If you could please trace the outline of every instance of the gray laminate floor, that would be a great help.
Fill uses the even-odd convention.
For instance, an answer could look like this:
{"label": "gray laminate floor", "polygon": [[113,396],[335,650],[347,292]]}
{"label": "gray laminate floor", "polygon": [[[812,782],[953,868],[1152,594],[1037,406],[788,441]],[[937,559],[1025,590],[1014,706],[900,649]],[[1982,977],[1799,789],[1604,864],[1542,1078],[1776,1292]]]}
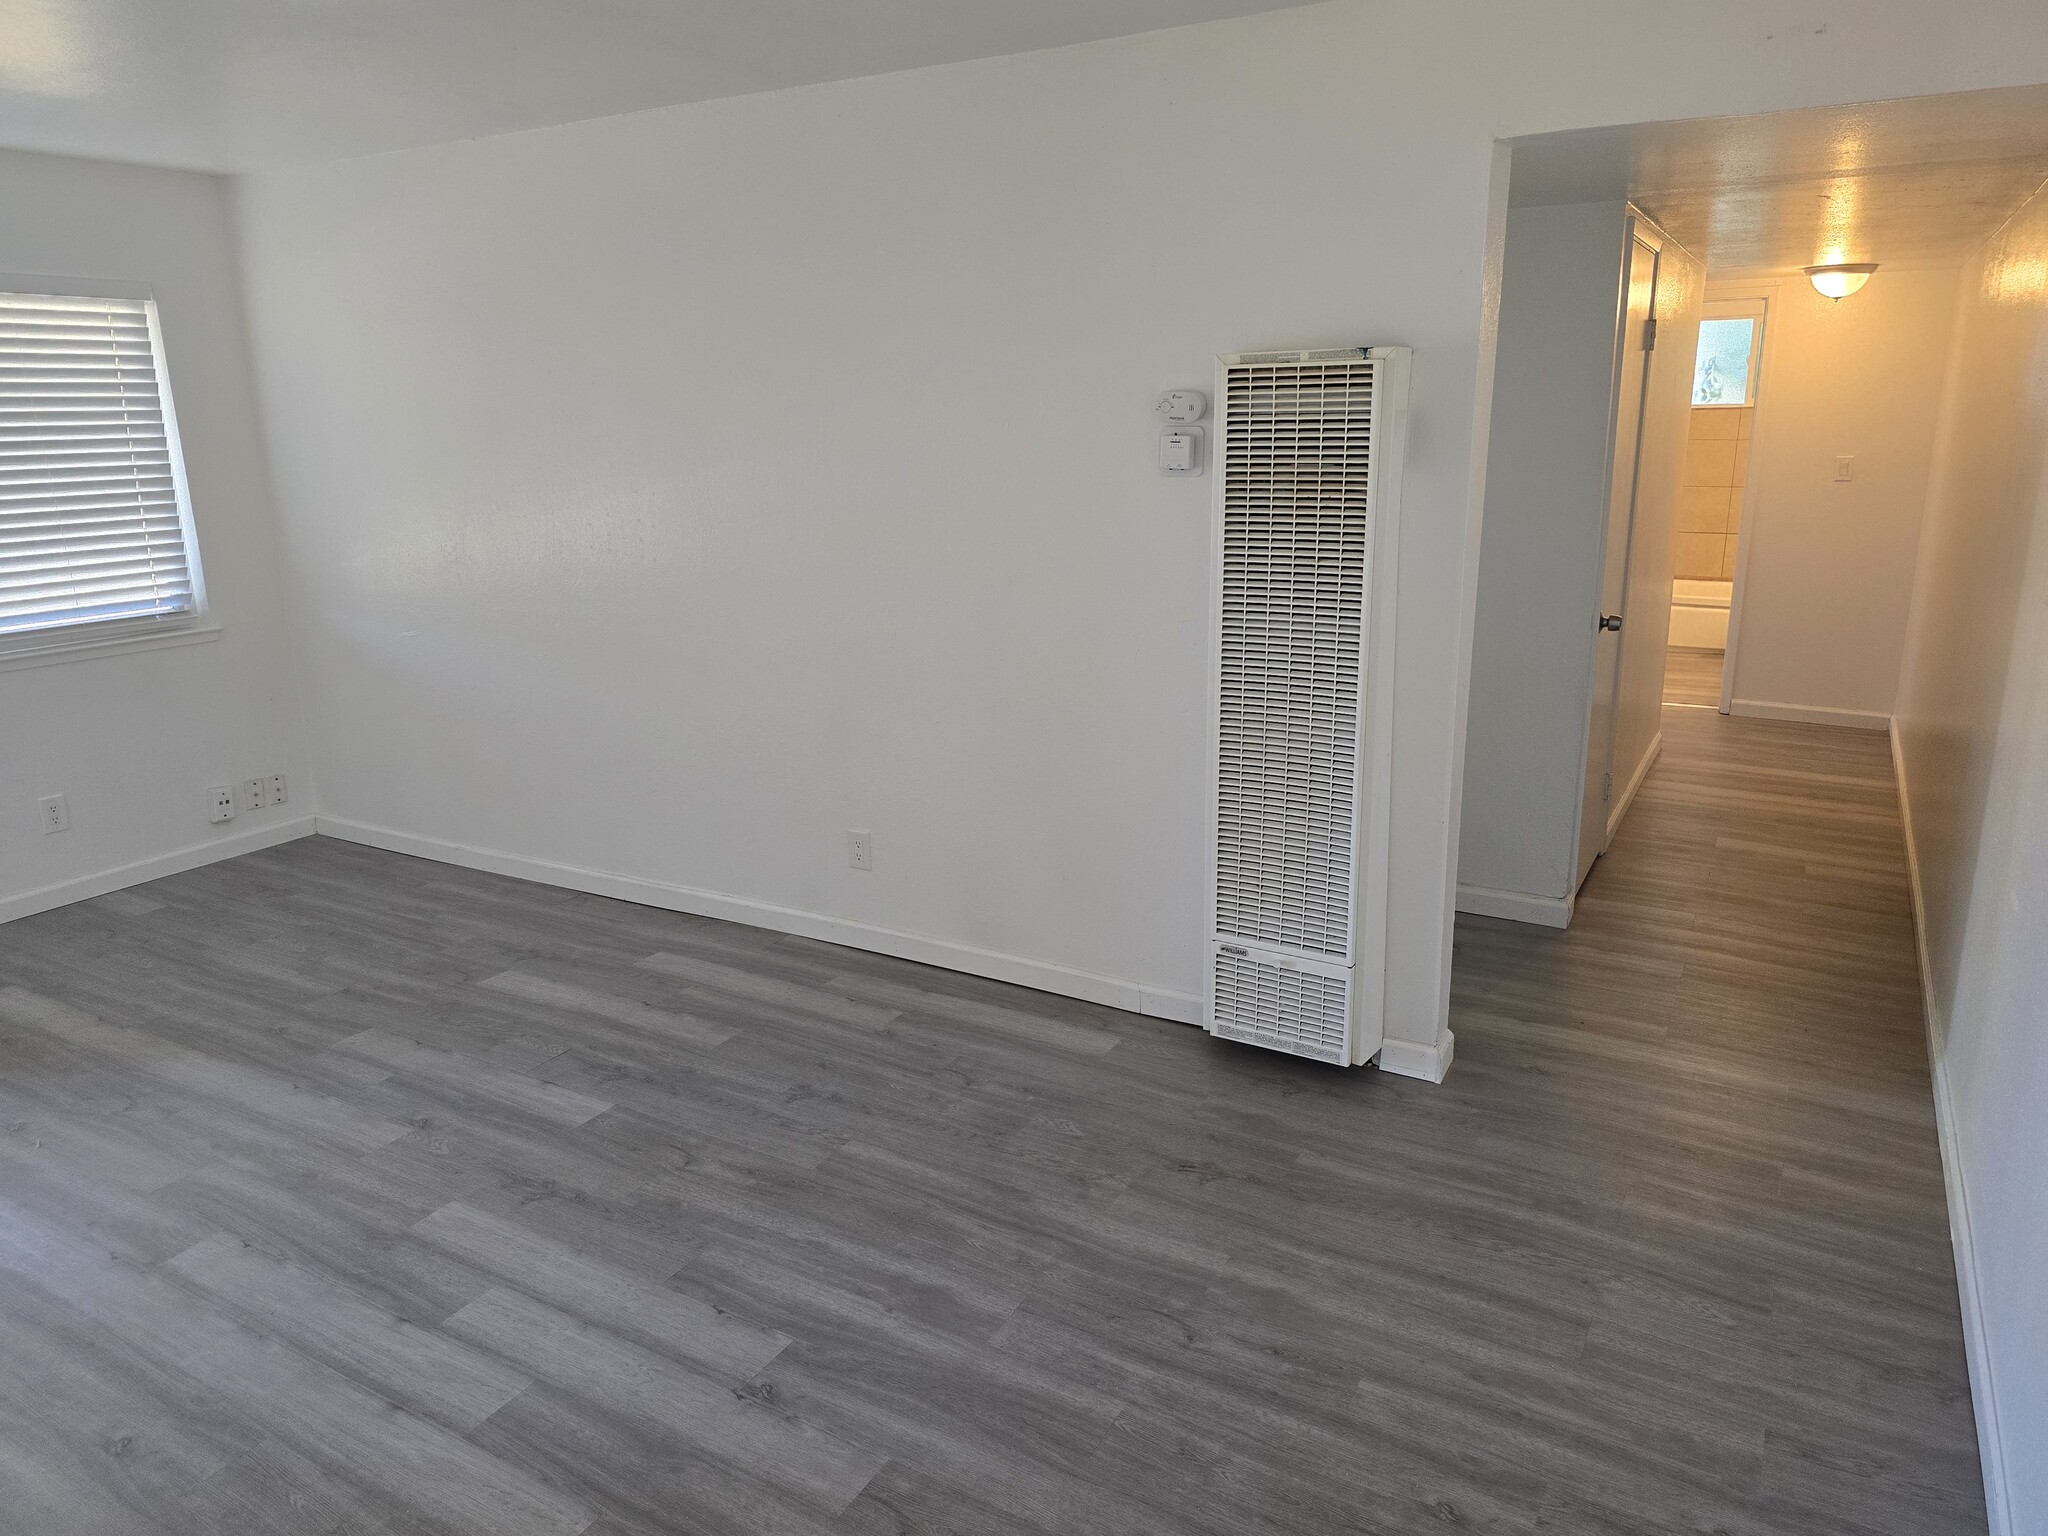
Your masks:
{"label": "gray laminate floor", "polygon": [[312,839],[0,928],[0,1531],[32,1533],[960,1533],[964,1536],[1242,1536],[1242,1532],[1965,1533],[1983,1529],[1892,795],[1881,738],[1669,710],[1669,747],[1567,934],[1461,921],[1454,1074],[1443,1086],[1265,1056],[1176,1026],[861,954]]}

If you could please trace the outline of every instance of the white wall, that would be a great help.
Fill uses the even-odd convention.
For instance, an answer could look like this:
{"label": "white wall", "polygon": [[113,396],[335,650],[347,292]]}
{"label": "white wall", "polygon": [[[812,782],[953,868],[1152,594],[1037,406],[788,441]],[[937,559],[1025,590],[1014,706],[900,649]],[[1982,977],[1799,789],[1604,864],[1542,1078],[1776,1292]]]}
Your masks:
{"label": "white wall", "polygon": [[1589,620],[1599,603],[1619,319],[1628,242],[1628,205],[1617,201],[1508,210],[1473,654],[1458,871],[1461,906],[1498,915],[1533,914],[1563,924],[1571,891],[1595,636]]}
{"label": "white wall", "polygon": [[[1734,712],[1791,713],[1825,721],[1882,728],[1895,696],[1954,318],[1956,271],[1883,267],[1860,293],[1839,302],[1822,297],[1797,273],[1764,289],[1742,281],[1710,284],[1710,299],[1770,295],[1766,366],[1758,396],[1752,452],[1733,697]],[[1843,484],[1833,479],[1837,455],[1853,455],[1853,480]]]}
{"label": "white wall", "polygon": [[[224,186],[217,178],[56,157],[0,152],[0,274],[137,280],[153,285],[183,444],[206,583],[219,637],[205,643],[0,671],[0,919],[133,882],[286,827],[311,804],[261,441],[255,412],[233,237]],[[296,784],[294,803],[212,828],[203,801],[208,785],[280,771]],[[38,822],[37,799],[55,792],[69,800],[71,830],[45,836]]]}
{"label": "white wall", "polygon": [[[1768,0],[1615,24],[1608,6],[1341,2],[1086,47],[714,103],[255,178],[240,200],[254,316],[327,808],[336,816],[452,843],[718,891],[1014,954],[1192,996],[1199,978],[1205,483],[1162,482],[1150,467],[1153,393],[1207,378],[1212,354],[1257,345],[1404,342],[1416,347],[1415,424],[1401,565],[1389,1036],[1432,1052],[1443,1040],[1476,504],[1468,492],[1485,428],[1482,328],[1498,137],[1592,123],[1722,113],[2034,80],[2048,74],[2048,16],[2021,0],[1932,14],[1899,0],[1792,29]],[[877,871],[847,871],[842,837],[854,825],[876,833]]]}
{"label": "white wall", "polygon": [[2042,1192],[2048,1149],[2048,963],[2041,943],[2048,906],[2048,415],[2048,197],[2038,196],[1963,273],[1954,365],[1942,423],[1894,728],[1908,818],[1951,1211],[1957,1230],[1974,1390],[1997,1534],[2048,1531],[2048,1200]]}

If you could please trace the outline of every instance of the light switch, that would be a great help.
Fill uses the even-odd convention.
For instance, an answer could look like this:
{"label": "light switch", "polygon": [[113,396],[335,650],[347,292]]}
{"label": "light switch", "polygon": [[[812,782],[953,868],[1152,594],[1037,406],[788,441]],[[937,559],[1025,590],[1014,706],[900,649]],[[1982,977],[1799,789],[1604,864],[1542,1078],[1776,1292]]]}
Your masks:
{"label": "light switch", "polygon": [[1200,473],[1200,452],[1201,432],[1197,429],[1180,428],[1161,431],[1159,438],[1159,468],[1162,473],[1170,475],[1194,475]]}
{"label": "light switch", "polygon": [[1853,480],[1853,456],[1847,455],[1836,456],[1835,465],[1834,480],[1838,482],[1849,482]]}

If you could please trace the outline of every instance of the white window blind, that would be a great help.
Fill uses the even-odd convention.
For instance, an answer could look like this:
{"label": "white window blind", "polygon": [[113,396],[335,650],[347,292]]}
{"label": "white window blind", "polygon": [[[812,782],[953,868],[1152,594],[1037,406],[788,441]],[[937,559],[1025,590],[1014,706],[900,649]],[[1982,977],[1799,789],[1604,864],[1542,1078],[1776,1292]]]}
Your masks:
{"label": "white window blind", "polygon": [[0,292],[0,650],[185,624],[197,617],[200,589],[175,430],[163,379],[152,300]]}

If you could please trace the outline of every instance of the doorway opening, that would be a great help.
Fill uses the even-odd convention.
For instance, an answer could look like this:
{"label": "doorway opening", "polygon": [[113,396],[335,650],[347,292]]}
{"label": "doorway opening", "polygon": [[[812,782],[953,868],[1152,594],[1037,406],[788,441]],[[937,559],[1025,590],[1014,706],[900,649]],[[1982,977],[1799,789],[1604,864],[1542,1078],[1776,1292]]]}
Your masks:
{"label": "doorway opening", "polygon": [[[2028,87],[1746,117],[1625,125],[1534,136],[1512,142],[1457,874],[1459,911],[1566,928],[1653,774],[1672,770],[1673,717],[1703,713],[1886,733],[1899,681],[1965,263],[2048,179],[2048,87]],[[1655,242],[1654,303],[1644,312],[1637,235]]]}
{"label": "doorway opening", "polygon": [[[1740,1294],[1801,1295],[1803,1266],[1851,1227],[1844,1209],[1916,1186],[1930,1192],[1916,1237],[1938,1282],[1946,1240],[1915,922],[1925,894],[1912,880],[1898,765],[1921,753],[1912,795],[1939,903],[1970,905],[1976,854],[1942,844],[1962,822],[1928,818],[1952,788],[1958,721],[1973,720],[1984,774],[2004,758],[1996,698],[2006,658],[1974,628],[2014,636],[2024,554],[2039,481],[2038,339],[2048,275],[2048,88],[2033,87],[1752,117],[1597,128],[1512,143],[1468,718],[1450,1014],[1462,1051],[1552,1116],[1558,1169],[1608,1180],[1640,1252],[1683,1242],[1653,1288],[1714,1284],[1712,1250],[1747,1256],[1722,1276]],[[1740,1329],[1759,1349],[1731,1400],[1763,1392],[1781,1361],[1795,1361],[1805,1443],[1772,1471],[1776,1487],[1824,1486],[1832,1468],[1927,1499],[1895,1525],[1962,1536],[1985,1526],[1975,1424],[1942,1406],[1968,1400],[1955,1290],[1941,1283],[1858,1339],[1871,1358],[1902,1359],[1916,1338],[1941,1338],[1946,1354],[1885,1405],[1825,1364],[1845,1343],[1818,1310],[1755,1308]],[[1821,1262],[1836,1277],[1874,1251],[1867,1231]],[[1898,1295],[1898,1267],[1866,1272],[1872,1307]],[[1770,1530],[1809,1531],[1827,1515],[1789,1510]],[[1654,279],[1646,300],[1641,231],[1655,231]],[[1902,1452],[1908,1421],[1939,1435]],[[1726,1226],[1699,1245],[1700,1212]]]}
{"label": "doorway opening", "polygon": [[1728,666],[1740,548],[1768,322],[1769,296],[1761,294],[1751,298],[1711,298],[1702,306],[1687,419],[1687,444],[1673,540],[1672,601],[1668,632],[1663,701],[1666,706],[1728,710],[1733,672]]}

